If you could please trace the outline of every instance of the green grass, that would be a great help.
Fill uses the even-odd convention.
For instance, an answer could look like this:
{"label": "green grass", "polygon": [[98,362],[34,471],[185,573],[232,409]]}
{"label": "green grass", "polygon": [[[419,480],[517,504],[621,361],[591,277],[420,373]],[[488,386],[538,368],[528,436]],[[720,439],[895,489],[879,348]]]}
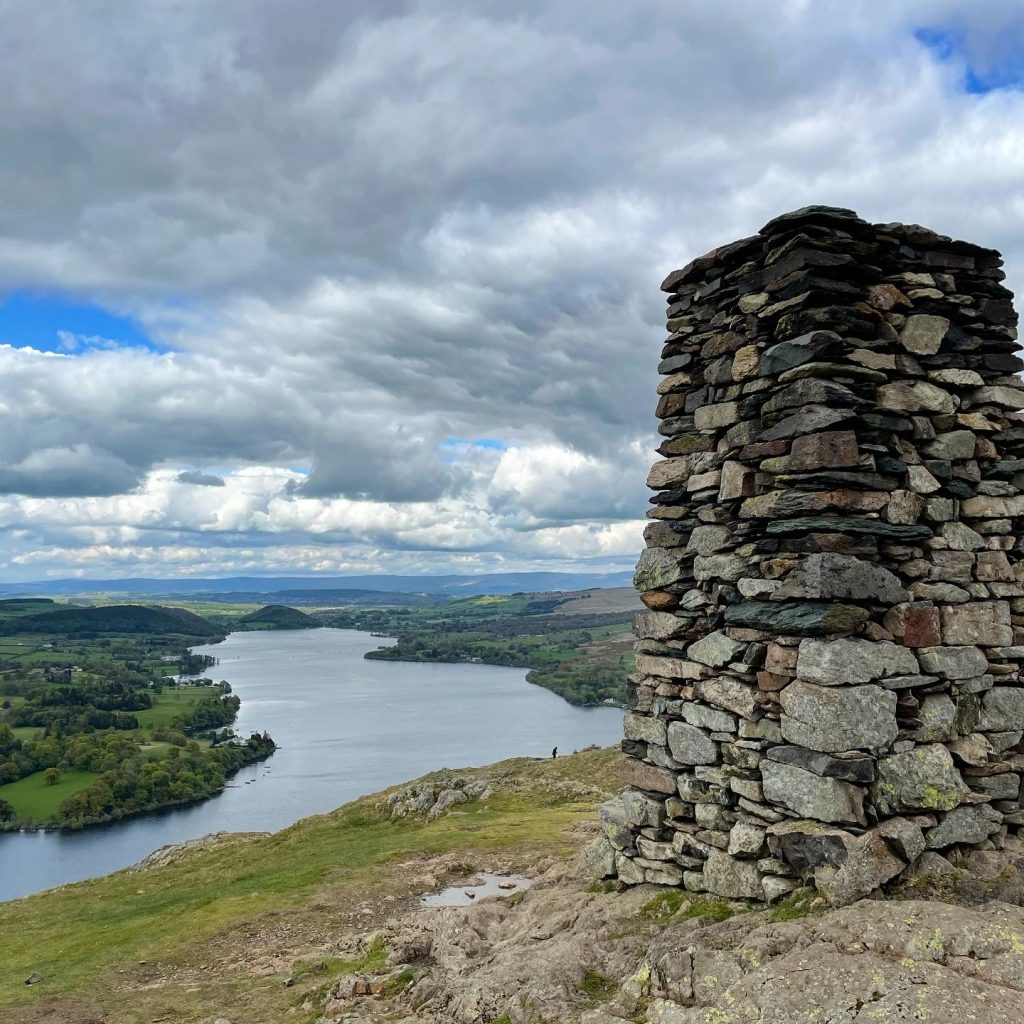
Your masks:
{"label": "green grass", "polygon": [[202,697],[218,693],[217,689],[210,687],[183,687],[164,691],[154,695],[154,707],[134,713],[141,729],[151,729],[169,726],[176,717],[194,707]]}
{"label": "green grass", "polygon": [[584,972],[583,978],[578,987],[592,1005],[596,1005],[605,1002],[613,996],[619,988],[617,982],[598,972],[587,968]]}
{"label": "green grass", "polygon": [[15,782],[0,786],[0,797],[10,802],[20,817],[33,822],[45,822],[54,814],[64,799],[87,786],[100,776],[96,773],[72,769],[62,773],[60,781],[53,785],[47,785],[43,780],[43,772],[37,772]]}
{"label": "green grass", "polygon": [[[152,990],[140,987],[125,995],[125,972],[138,971],[139,961],[190,971],[217,961],[215,943],[233,941],[242,945],[276,920],[323,930],[338,927],[330,915],[339,905],[353,908],[389,893],[405,899],[418,893],[413,879],[396,865],[417,857],[445,855],[471,864],[516,851],[563,857],[577,848],[568,831],[619,785],[614,767],[621,755],[612,749],[562,757],[557,762],[517,759],[487,770],[497,792],[486,801],[460,805],[457,812],[432,821],[388,818],[383,798],[365,798],[326,815],[310,818],[270,837],[227,843],[143,874],[119,873],[0,905],[0,1019],[6,1024],[45,1020],[60,1022],[98,1017],[112,1024],[141,1024],[158,1018],[207,1024],[231,1006],[231,1018],[266,1024],[286,1019],[311,1024],[319,1013],[285,1014],[302,999],[301,985],[285,988],[288,973],[257,977],[243,967],[203,975],[204,985],[175,984]],[[585,796],[564,792],[561,783],[599,785],[603,792]],[[48,981],[26,988],[23,980],[35,970]],[[77,1016],[53,1012],[60,1006],[73,1006]]]}
{"label": "green grass", "polygon": [[814,889],[804,887],[793,891],[777,903],[770,911],[769,920],[774,923],[778,923],[802,918],[811,915],[821,913],[828,908],[824,899],[818,895]]}
{"label": "green grass", "polygon": [[742,906],[723,899],[705,897],[677,889],[671,889],[658,894],[645,904],[640,911],[641,916],[662,926],[673,920],[682,920],[701,917],[706,917],[716,922],[724,921],[747,909]]}
{"label": "green grass", "polygon": [[362,957],[353,959],[331,957],[309,962],[298,962],[293,967],[291,976],[294,980],[312,975],[330,975],[335,977],[366,972],[374,972],[382,970],[387,962],[387,949],[381,937],[376,935],[368,945],[365,953]]}

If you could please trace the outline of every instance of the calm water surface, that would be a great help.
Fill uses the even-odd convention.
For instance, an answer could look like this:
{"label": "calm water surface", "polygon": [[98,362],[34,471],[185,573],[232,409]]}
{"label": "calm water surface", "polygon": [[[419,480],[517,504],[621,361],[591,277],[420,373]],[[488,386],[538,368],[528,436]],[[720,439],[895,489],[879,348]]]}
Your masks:
{"label": "calm water surface", "polygon": [[73,833],[0,834],[0,901],[113,871],[139,861],[155,849],[217,831],[278,830],[308,815],[329,811],[354,798],[443,767],[477,766],[513,756],[548,756],[555,745],[564,753],[591,744],[610,745],[621,738],[622,712],[612,708],[579,709],[548,691],[525,682],[525,670],[478,665],[451,665],[366,661],[363,654],[385,642],[355,630],[313,630],[233,633],[223,643],[193,649],[221,659],[209,675],[228,680],[243,702],[235,730],[244,735],[255,729],[269,731],[280,748],[270,760],[241,770],[221,795],[196,806]]}

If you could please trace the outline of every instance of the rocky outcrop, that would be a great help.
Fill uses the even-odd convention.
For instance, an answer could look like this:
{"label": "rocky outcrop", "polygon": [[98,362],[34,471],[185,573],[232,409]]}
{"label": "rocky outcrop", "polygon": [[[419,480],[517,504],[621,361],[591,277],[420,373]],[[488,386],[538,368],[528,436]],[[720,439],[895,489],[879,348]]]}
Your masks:
{"label": "rocky outcrop", "polygon": [[1020,797],[1024,727],[1024,570],[1019,539],[1024,508],[1024,407],[1014,313],[998,253],[912,225],[870,225],[848,210],[813,207],[775,218],[756,235],[714,250],[666,278],[669,335],[661,354],[658,414],[663,442],[648,481],[655,493],[635,582],[648,611],[637,616],[637,672],[629,679],[623,779],[635,796],[605,813],[606,839],[592,860],[628,884],[655,881],[729,897],[772,899],[807,881],[843,904],[897,877],[923,849],[995,848],[1024,821]]}
{"label": "rocky outcrop", "polygon": [[444,773],[437,773],[428,780],[421,781],[392,792],[387,799],[388,812],[392,818],[421,815],[430,818],[438,818],[457,805],[476,799],[485,799],[492,794],[487,780],[468,778],[452,773],[446,777]]}
{"label": "rocky outcrop", "polygon": [[187,858],[194,852],[209,850],[237,844],[249,843],[270,836],[269,832],[222,832],[208,834],[196,839],[160,847],[141,861],[129,868],[130,871],[144,871],[163,867]]}
{"label": "rocky outcrop", "polygon": [[[1024,976],[1024,910],[998,900],[974,907],[924,900],[865,900],[831,912],[810,890],[796,895],[778,912],[640,886],[619,893],[587,890],[557,866],[534,889],[513,899],[494,899],[469,907],[416,911],[395,918],[379,934],[391,955],[376,975],[343,979],[328,996],[323,1023],[398,1020],[411,1024],[478,1024],[482,1021],[528,1024],[540,1020],[570,1024],[805,1024],[819,1021],[861,1023],[942,1020],[954,1008],[965,1020],[984,1020],[988,1024],[1018,1024]],[[1016,878],[1012,856],[1001,855],[991,867]],[[1017,883],[991,882],[1008,896],[1019,895]]]}

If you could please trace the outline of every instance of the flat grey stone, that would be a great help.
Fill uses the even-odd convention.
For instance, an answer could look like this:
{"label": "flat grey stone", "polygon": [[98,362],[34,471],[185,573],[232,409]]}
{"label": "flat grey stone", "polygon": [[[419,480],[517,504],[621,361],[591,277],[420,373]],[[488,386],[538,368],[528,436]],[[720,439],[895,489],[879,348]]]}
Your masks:
{"label": "flat grey stone", "polygon": [[939,434],[925,448],[926,454],[931,458],[949,461],[973,459],[976,445],[976,437],[972,430],[956,430]]}
{"label": "flat grey stone", "polygon": [[895,713],[897,701],[896,694],[875,685],[838,687],[825,687],[796,680],[781,691],[780,698],[783,713],[781,721],[782,736],[790,743],[828,753],[861,749],[872,750],[886,747],[897,737],[898,729]]}
{"label": "flat grey stone", "polygon": [[987,657],[977,646],[943,646],[941,647],[921,648],[917,652],[921,667],[926,673],[933,673],[941,677],[951,679],[963,679],[976,677],[985,673],[988,664]]}
{"label": "flat grey stone", "polygon": [[664,821],[666,810],[664,801],[654,798],[637,790],[625,790],[620,796],[622,806],[627,822],[638,827],[647,827],[660,828]]}
{"label": "flat grey stone", "polygon": [[721,897],[732,899],[763,899],[763,891],[760,874],[754,861],[737,859],[717,850],[710,852],[704,866],[703,882],[708,892]]}
{"label": "flat grey stone", "polygon": [[899,857],[908,863],[912,862],[924,851],[926,844],[922,828],[905,818],[895,817],[881,823],[877,830]]}
{"label": "flat grey stone", "polygon": [[805,557],[797,568],[787,576],[782,585],[772,596],[773,600],[796,598],[834,600],[841,599],[876,601],[885,604],[895,604],[906,601],[910,598],[897,576],[883,567],[853,556],[834,553],[815,553]]}
{"label": "flat grey stone", "polygon": [[908,352],[920,355],[934,355],[938,352],[950,326],[950,321],[945,317],[923,314],[908,316],[899,337],[900,343]]}
{"label": "flat grey stone", "polygon": [[724,733],[735,733],[738,724],[736,715],[692,701],[684,703],[681,714],[687,723],[713,732]]}
{"label": "flat grey stone", "polygon": [[[868,611],[860,606],[828,602],[773,603],[768,601],[746,601],[726,608],[724,617],[727,625],[741,626],[796,636],[820,636],[837,633],[848,633],[860,628],[869,617]],[[821,517],[826,530],[830,521],[827,517]]]}
{"label": "flat grey stone", "polygon": [[788,764],[767,760],[761,764],[762,784],[767,801],[790,809],[798,815],[828,823],[864,824],[863,802],[865,790],[834,778],[827,778]]}
{"label": "flat grey stone", "polygon": [[1000,732],[1024,730],[1024,688],[995,686],[983,694],[981,716],[977,728],[982,731]]}
{"label": "flat grey stone", "polygon": [[717,763],[719,756],[718,745],[700,728],[681,722],[671,722],[668,728],[668,746],[674,759],[684,764],[695,765],[707,765]]}
{"label": "flat grey stone", "polygon": [[710,667],[722,667],[735,660],[746,648],[748,643],[732,640],[723,631],[716,631],[708,634],[688,647],[686,654],[692,660]]}
{"label": "flat grey stone", "polygon": [[636,589],[642,592],[667,586],[680,580],[684,575],[683,570],[675,554],[665,548],[649,547],[642,552],[635,571],[633,582]]}
{"label": "flat grey stone", "polygon": [[686,552],[703,556],[712,555],[728,547],[732,541],[732,532],[724,526],[711,524],[695,527],[686,546]]}
{"label": "flat grey stone", "polygon": [[834,332],[825,330],[814,331],[770,347],[762,354],[758,367],[758,376],[773,376],[797,366],[831,356],[839,352],[843,345],[842,338]]}
{"label": "flat grey stone", "polygon": [[889,641],[871,641],[859,639],[839,639],[833,640],[805,639],[800,642],[796,673],[799,679],[828,686],[868,682],[890,675],[911,675],[919,673],[920,665],[910,649]]}
{"label": "flat grey stone", "polygon": [[722,676],[712,679],[700,680],[695,687],[697,696],[711,704],[747,719],[752,718],[757,707],[757,699],[759,691],[756,687],[729,676]]}
{"label": "flat grey stone", "polygon": [[754,825],[748,822],[737,822],[730,831],[727,853],[733,856],[748,857],[756,857],[760,855],[765,845],[766,839],[766,827]]}
{"label": "flat grey stone", "polygon": [[788,439],[817,432],[850,419],[854,414],[853,409],[833,409],[823,406],[808,406],[795,413],[787,416],[771,427],[762,431],[758,436],[758,440],[765,441]]}
{"label": "flat grey stone", "polygon": [[953,740],[955,733],[956,709],[949,695],[941,694],[927,694],[922,698],[919,715],[921,722],[915,733],[915,739],[919,742],[947,742]]}
{"label": "flat grey stone", "polygon": [[691,626],[688,621],[669,612],[648,611],[637,614],[634,618],[634,633],[640,639],[655,639],[662,640],[672,638],[686,631]]}
{"label": "flat grey stone", "polygon": [[928,849],[934,850],[941,849],[957,844],[978,844],[1001,829],[1002,815],[987,804],[982,805],[958,807],[946,814],[938,825],[927,832],[926,840]]}
{"label": "flat grey stone", "polygon": [[624,719],[624,734],[626,739],[658,744],[663,746],[666,742],[666,724],[662,721],[647,715],[628,713]]}

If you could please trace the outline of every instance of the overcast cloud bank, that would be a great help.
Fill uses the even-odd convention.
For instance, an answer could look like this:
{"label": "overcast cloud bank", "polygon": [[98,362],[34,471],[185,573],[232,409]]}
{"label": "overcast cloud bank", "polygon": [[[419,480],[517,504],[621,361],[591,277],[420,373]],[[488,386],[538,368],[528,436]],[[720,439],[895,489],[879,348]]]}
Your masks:
{"label": "overcast cloud bank", "polygon": [[[0,195],[0,293],[37,293],[53,304],[54,337],[0,347],[0,575],[7,580],[71,574],[109,575],[625,568],[636,558],[647,495],[642,483],[657,440],[652,406],[663,309],[657,286],[665,273],[718,243],[751,233],[776,213],[817,201],[852,207],[867,219],[915,221],[1004,251],[1011,287],[1024,279],[1024,18],[1006,2],[784,2],[583,4],[579,3],[329,3],[325,0],[204,5],[55,2],[0,7],[6,54],[0,69]],[[152,345],[82,334],[59,299],[95,303],[140,327]]]}

